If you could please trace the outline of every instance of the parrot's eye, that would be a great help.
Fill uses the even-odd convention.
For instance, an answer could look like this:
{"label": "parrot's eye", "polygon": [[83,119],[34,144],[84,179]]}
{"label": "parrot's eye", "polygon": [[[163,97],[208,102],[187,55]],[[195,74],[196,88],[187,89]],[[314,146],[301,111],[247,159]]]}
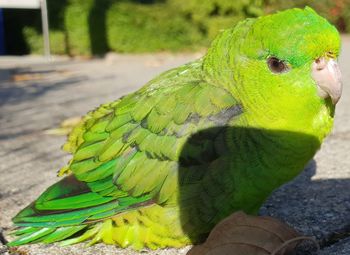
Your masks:
{"label": "parrot's eye", "polygon": [[282,60],[279,59],[275,57],[269,57],[267,60],[267,64],[270,70],[274,73],[283,73],[288,71],[289,69],[288,65]]}

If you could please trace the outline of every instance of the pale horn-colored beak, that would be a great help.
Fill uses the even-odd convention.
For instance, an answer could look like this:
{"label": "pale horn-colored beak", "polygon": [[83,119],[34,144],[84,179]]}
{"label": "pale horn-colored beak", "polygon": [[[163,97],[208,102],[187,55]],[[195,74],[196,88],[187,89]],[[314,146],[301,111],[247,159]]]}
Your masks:
{"label": "pale horn-colored beak", "polygon": [[317,84],[318,94],[320,97],[325,98],[331,97],[331,99],[334,105],[338,102],[341,96],[342,92],[342,88],[341,73],[337,61],[333,59],[328,60],[322,57],[315,60],[312,65],[312,77]]}

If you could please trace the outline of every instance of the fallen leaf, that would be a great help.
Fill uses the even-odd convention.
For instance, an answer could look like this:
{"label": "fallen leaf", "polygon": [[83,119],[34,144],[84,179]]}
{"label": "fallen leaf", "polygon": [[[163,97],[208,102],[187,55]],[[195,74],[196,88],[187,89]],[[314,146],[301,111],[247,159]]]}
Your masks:
{"label": "fallen leaf", "polygon": [[21,82],[26,81],[39,80],[43,79],[43,75],[36,73],[30,74],[32,73],[24,73],[22,74],[16,74],[12,75],[12,80],[15,82]]}
{"label": "fallen leaf", "polygon": [[193,247],[186,255],[287,255],[294,251],[297,245],[304,240],[310,240],[316,243],[319,249],[318,245],[314,239],[310,237],[301,236],[297,231],[284,223],[272,217],[266,216],[251,216],[241,212],[236,212],[216,225],[209,235],[205,243]]}

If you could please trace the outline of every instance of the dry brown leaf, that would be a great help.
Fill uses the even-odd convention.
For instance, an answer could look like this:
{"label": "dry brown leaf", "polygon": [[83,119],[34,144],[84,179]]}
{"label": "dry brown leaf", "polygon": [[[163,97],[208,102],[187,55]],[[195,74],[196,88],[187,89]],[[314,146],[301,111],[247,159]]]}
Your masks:
{"label": "dry brown leaf", "polygon": [[209,235],[205,243],[193,247],[186,255],[286,255],[291,253],[302,240],[311,240],[315,242],[313,238],[301,236],[296,230],[276,219],[268,216],[249,216],[242,212],[236,212],[216,225]]}
{"label": "dry brown leaf", "polygon": [[43,75],[38,73],[22,73],[20,74],[16,74],[12,75],[12,80],[15,82],[30,81],[35,80],[39,80],[43,79]]}

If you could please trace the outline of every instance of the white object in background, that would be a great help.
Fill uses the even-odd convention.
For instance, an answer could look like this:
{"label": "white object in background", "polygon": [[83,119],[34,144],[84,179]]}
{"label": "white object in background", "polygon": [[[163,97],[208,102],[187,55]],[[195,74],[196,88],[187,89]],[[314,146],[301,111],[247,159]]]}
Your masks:
{"label": "white object in background", "polygon": [[3,8],[13,8],[30,9],[40,9],[40,0],[0,0],[0,7]]}
{"label": "white object in background", "polygon": [[42,25],[43,34],[44,40],[44,53],[47,58],[50,59],[50,46],[49,35],[48,14],[47,9],[46,0],[0,0],[0,8],[10,8],[31,9],[41,9]]}

